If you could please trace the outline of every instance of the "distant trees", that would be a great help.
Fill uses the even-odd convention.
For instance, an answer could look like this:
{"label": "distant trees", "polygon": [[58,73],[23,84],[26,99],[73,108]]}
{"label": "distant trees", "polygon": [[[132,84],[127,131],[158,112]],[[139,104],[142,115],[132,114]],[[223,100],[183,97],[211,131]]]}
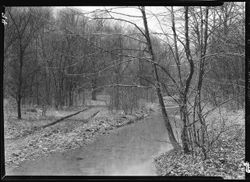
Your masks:
{"label": "distant trees", "polygon": [[236,104],[231,105],[237,107],[237,109],[244,107],[244,90],[245,77],[244,79],[245,71],[245,59],[244,55],[245,51],[245,43],[244,39],[245,35],[244,22],[244,9],[241,4],[235,3],[225,3],[223,7],[218,8],[213,11],[213,15],[214,17],[212,21],[213,23],[211,33],[211,38],[209,41],[211,45],[209,49],[209,54],[213,55],[209,59],[209,70],[207,79],[205,81],[207,85],[206,89],[208,94],[213,95],[214,100],[212,101],[214,105],[218,104],[221,100],[227,99],[231,97],[235,97]]}
{"label": "distant trees", "polygon": [[28,75],[32,74],[32,71],[29,70],[30,63],[34,63],[33,61],[29,62],[32,59],[28,51],[33,42],[38,35],[39,32],[46,22],[47,21],[43,20],[47,18],[48,14],[45,9],[31,8],[21,8],[23,9],[15,8],[8,8],[6,12],[8,17],[9,16],[11,20],[5,30],[6,32],[10,31],[12,34],[7,34],[12,43],[8,45],[11,53],[11,57],[8,62],[10,67],[11,67],[10,72],[10,82],[8,83],[11,89],[9,89],[11,95],[15,98],[17,103],[18,119],[21,119],[21,102],[24,95],[25,90],[27,87],[27,82],[25,82]]}
{"label": "distant trees", "polygon": [[126,52],[134,52],[130,47],[134,40],[130,40],[124,37],[124,31],[119,23],[116,22],[116,27],[106,22],[102,15],[95,14],[93,22],[78,11],[70,9],[63,9],[55,16],[50,8],[30,8],[6,8],[6,15],[10,19],[5,29],[5,73],[4,80],[7,94],[15,99],[17,103],[18,118],[21,119],[21,108],[22,104],[33,104],[42,106],[45,112],[48,106],[54,106],[57,108],[64,106],[72,106],[76,104],[84,104],[85,96],[85,91],[90,91],[92,100],[96,100],[96,94],[108,85],[116,85],[113,89],[116,99],[114,99],[116,109],[120,109],[120,102],[119,101],[122,97],[119,84],[123,81],[128,83],[135,78],[127,77],[123,80],[123,74],[133,73],[125,70],[134,69],[129,64],[130,60],[122,55]]}

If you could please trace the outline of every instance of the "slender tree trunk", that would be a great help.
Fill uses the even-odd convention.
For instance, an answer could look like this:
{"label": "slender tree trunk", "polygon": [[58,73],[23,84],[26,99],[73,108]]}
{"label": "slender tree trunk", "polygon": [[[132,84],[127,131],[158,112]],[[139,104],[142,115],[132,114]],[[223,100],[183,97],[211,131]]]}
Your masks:
{"label": "slender tree trunk", "polygon": [[[167,129],[170,141],[174,148],[175,149],[180,149],[180,146],[175,137],[173,131],[168,115],[166,111],[165,105],[163,100],[162,91],[161,93],[159,78],[157,69],[156,64],[153,64],[154,73],[157,84],[156,90],[159,101],[161,108],[162,113],[165,125]],[[156,61],[155,58],[154,52],[152,46],[150,37],[148,28],[146,15],[145,11],[145,7],[141,7],[141,10],[143,18],[144,25],[145,31],[145,37],[147,41],[147,44],[149,51],[150,52],[152,61],[154,62]]]}
{"label": "slender tree trunk", "polygon": [[74,97],[73,92],[72,80],[70,80],[69,86],[70,84],[69,91],[69,107],[73,106],[73,95]]}
{"label": "slender tree trunk", "polygon": [[170,123],[170,121],[167,113],[166,110],[162,95],[161,91],[158,87],[157,89],[157,94],[161,108],[162,115],[163,115],[164,122],[168,132],[170,141],[174,148],[176,149],[180,149],[180,146],[177,141],[174,135],[172,127]]}
{"label": "slender tree trunk", "polygon": [[92,90],[91,97],[92,95],[92,100],[97,100],[96,96],[97,92],[96,87],[97,89],[96,81],[95,77],[92,81]]}
{"label": "slender tree trunk", "polygon": [[[188,153],[190,152],[189,147],[189,143],[187,127],[188,118],[187,105],[187,98],[188,90],[190,83],[191,77],[192,79],[192,74],[191,69],[189,78],[187,81],[187,86],[186,84],[187,89],[185,89],[184,94],[181,90],[179,93],[179,97],[181,98],[181,102],[179,105],[180,112],[181,118],[182,123],[183,121],[183,128],[181,134],[182,145],[183,147],[184,153]],[[177,68],[177,73],[179,80],[180,88],[182,88],[184,87],[182,79],[181,71],[181,67],[178,48],[177,41],[177,37],[175,25],[175,19],[173,7],[171,7],[171,13],[172,25],[172,29],[174,38],[174,42],[175,48],[174,46],[175,53],[175,58],[174,58]],[[186,29],[186,37],[188,40],[188,29]],[[187,24],[188,24],[188,20],[186,16],[185,18]],[[188,46],[187,49],[189,50]]]}
{"label": "slender tree trunk", "polygon": [[96,95],[96,91],[94,89],[92,92],[92,100],[97,100]]}
{"label": "slender tree trunk", "polygon": [[[114,101],[114,105],[116,110],[119,110],[119,104],[120,106],[119,99],[120,99],[119,92],[119,87],[117,86],[115,86],[115,92]],[[119,84],[119,82],[116,82],[116,84]]]}
{"label": "slender tree trunk", "polygon": [[23,118],[21,116],[21,106],[22,92],[21,94],[22,90],[22,81],[23,83],[22,77],[23,65],[23,61],[24,51],[22,50],[21,41],[20,44],[20,54],[19,61],[20,59],[19,72],[19,83],[18,88],[17,101],[17,105],[18,119],[19,119]]}
{"label": "slender tree trunk", "polygon": [[187,118],[188,116],[187,111],[186,104],[184,104],[181,106],[180,107],[181,120],[183,121],[183,127],[181,136],[183,148],[184,153],[190,153],[189,144],[189,142],[187,130]]}
{"label": "slender tree trunk", "polygon": [[22,98],[18,97],[17,102],[17,107],[18,115],[18,119],[21,119],[21,99]]}
{"label": "slender tree trunk", "polygon": [[85,90],[83,90],[82,93],[82,105],[85,105]]}
{"label": "slender tree trunk", "polygon": [[[120,101],[119,86],[115,86],[114,89],[114,106],[116,110],[119,110]],[[119,64],[115,70],[114,69],[115,73],[115,84],[119,84],[120,83],[120,79],[118,78],[120,78],[119,69]]]}
{"label": "slender tree trunk", "polygon": [[182,137],[182,141],[184,153],[188,153],[190,152],[189,145],[189,140],[187,130],[188,119],[187,104],[187,97],[189,92],[191,81],[193,77],[194,69],[194,64],[191,55],[190,51],[189,28],[189,17],[188,19],[189,9],[187,5],[185,8],[185,35],[186,45],[185,50],[187,58],[190,68],[188,77],[186,81],[184,92],[180,94],[182,98],[181,97],[181,102],[180,109],[181,119],[183,122],[183,129],[181,139]]}
{"label": "slender tree trunk", "polygon": [[36,104],[39,105],[40,105],[39,98],[39,84],[37,76],[39,75],[36,75]]}
{"label": "slender tree trunk", "polygon": [[[204,155],[205,160],[207,157],[206,139],[205,140],[206,134],[206,124],[204,119],[202,116],[202,95],[203,79],[205,72],[205,60],[204,55],[205,57],[207,49],[208,33],[208,16],[209,10],[207,6],[206,10],[205,17],[205,22],[204,26],[202,22],[201,27],[201,33],[200,38],[201,36],[200,47],[200,51],[199,55],[200,59],[198,66],[198,75],[197,90],[194,107],[197,107],[197,114],[199,121],[201,125],[201,148]],[[202,27],[205,26],[205,28]]]}

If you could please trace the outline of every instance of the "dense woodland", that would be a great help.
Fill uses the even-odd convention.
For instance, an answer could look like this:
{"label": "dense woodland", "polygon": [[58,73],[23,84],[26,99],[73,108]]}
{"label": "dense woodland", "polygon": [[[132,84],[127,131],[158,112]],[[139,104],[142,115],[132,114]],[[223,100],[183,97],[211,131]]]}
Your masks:
{"label": "dense woodland", "polygon": [[[126,113],[132,113],[137,107],[140,99],[159,103],[171,143],[177,149],[182,147],[185,153],[193,152],[195,147],[201,148],[205,159],[211,147],[224,130],[212,133],[208,130],[206,116],[214,109],[223,105],[229,109],[234,110],[244,109],[245,104],[245,15],[244,3],[227,2],[222,6],[208,7],[165,7],[165,12],[157,14],[144,7],[134,7],[139,15],[134,15],[119,13],[119,9],[109,8],[88,12],[82,12],[76,9],[70,8],[61,9],[57,11],[50,7],[7,7],[5,11],[8,20],[4,30],[4,97],[14,99],[18,118],[22,119],[22,105],[35,105],[42,108],[45,115],[47,109],[52,107],[57,109],[76,106],[84,106],[86,98],[97,99],[97,95],[101,93],[109,96],[108,106],[111,111],[122,110]],[[164,103],[164,96],[172,97],[179,106],[179,112],[183,127],[181,141],[181,146],[177,141],[172,129]],[[157,31],[153,29],[151,19],[161,27]],[[207,105],[211,106],[211,110],[206,110]],[[140,26],[138,22],[143,22]]]}

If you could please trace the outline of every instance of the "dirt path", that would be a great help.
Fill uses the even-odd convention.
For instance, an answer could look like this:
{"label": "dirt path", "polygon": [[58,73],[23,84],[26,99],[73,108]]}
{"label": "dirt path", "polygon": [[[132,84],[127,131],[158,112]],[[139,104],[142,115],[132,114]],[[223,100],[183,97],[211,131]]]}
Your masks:
{"label": "dirt path", "polygon": [[167,133],[162,119],[160,113],[155,112],[149,117],[134,124],[129,125],[110,132],[110,134],[104,135],[96,139],[96,141],[86,147],[62,153],[54,154],[48,157],[45,157],[35,161],[26,161],[21,164],[21,166],[12,170],[6,170],[7,175],[156,175],[153,162],[153,158],[163,152],[172,148],[173,147],[169,144],[162,141],[167,140]]}

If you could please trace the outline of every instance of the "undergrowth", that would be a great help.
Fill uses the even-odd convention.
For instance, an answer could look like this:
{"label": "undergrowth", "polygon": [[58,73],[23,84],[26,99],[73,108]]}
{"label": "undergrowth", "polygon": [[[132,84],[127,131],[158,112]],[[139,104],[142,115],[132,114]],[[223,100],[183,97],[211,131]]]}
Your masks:
{"label": "undergrowth", "polygon": [[[215,142],[208,154],[208,158],[204,161],[202,152],[197,148],[193,154],[185,154],[181,151],[171,150],[167,152],[162,154],[155,159],[155,163],[158,175],[165,176],[217,176],[222,177],[225,179],[245,179],[245,168],[243,164],[245,160],[245,126],[242,124],[234,124],[233,126],[221,135],[219,139]],[[238,122],[237,120],[233,122]]]}

